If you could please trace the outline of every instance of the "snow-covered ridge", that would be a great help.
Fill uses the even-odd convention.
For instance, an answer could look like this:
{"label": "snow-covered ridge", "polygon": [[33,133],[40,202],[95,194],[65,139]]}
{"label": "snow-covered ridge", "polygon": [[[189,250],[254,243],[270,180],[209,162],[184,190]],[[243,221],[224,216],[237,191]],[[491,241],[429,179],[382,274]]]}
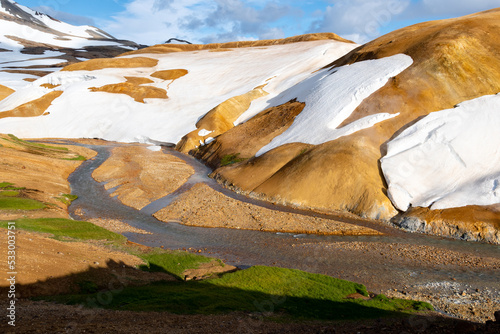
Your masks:
{"label": "snow-covered ridge", "polygon": [[[45,14],[33,10],[25,6],[19,4],[11,0],[0,0],[0,12],[6,15],[5,19],[20,23],[22,20],[25,24],[30,23],[33,28],[44,29],[51,29],[59,34],[89,39],[95,38],[97,34],[104,39],[113,39],[111,36],[102,34],[99,29],[88,25],[80,26],[75,26],[56,20]],[[8,32],[12,35],[12,32],[7,30],[2,30],[3,33]]]}
{"label": "snow-covered ridge", "polygon": [[[131,42],[117,40],[97,28],[90,26],[74,26],[54,19],[47,15],[18,4],[11,0],[0,0],[0,84],[16,90],[20,89],[27,85],[25,79],[32,80],[39,76],[25,73],[21,69],[35,70],[40,75],[51,73],[69,62],[77,62],[86,57],[92,58],[96,57],[97,48],[101,48],[106,53],[99,57],[114,56],[123,52],[137,49],[138,46]],[[87,52],[87,48],[92,49],[93,52]]]}
{"label": "snow-covered ridge", "polygon": [[389,186],[388,193],[395,206],[402,211],[407,210],[410,205],[416,207],[431,207],[431,209],[441,209],[474,205],[488,205],[500,203],[500,94],[483,97],[461,103],[455,108],[432,113],[408,128],[388,144],[388,153],[381,161],[383,172]]}

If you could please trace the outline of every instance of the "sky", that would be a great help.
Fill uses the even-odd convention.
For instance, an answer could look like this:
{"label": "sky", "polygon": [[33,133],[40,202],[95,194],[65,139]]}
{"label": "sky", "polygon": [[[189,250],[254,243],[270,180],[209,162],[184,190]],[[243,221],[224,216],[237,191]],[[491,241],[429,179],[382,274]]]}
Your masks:
{"label": "sky", "polygon": [[277,0],[87,0],[17,0],[18,3],[50,15],[62,21],[77,25],[92,25],[102,29],[117,38],[131,40],[137,43],[148,45],[163,43],[172,37],[187,40],[193,43],[207,43],[243,40],[270,39],[283,38],[307,33],[324,32],[332,32],[361,44],[365,43],[391,31],[419,22],[456,17],[494,8],[500,7],[500,0],[307,0],[299,1]]}

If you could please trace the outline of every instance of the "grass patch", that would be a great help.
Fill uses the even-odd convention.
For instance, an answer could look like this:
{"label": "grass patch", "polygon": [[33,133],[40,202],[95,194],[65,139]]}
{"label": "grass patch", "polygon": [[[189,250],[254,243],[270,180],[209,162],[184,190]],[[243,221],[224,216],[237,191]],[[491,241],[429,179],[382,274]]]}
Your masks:
{"label": "grass patch", "polygon": [[61,196],[57,198],[60,201],[66,205],[68,205],[69,206],[72,202],[78,198],[78,196],[77,195],[67,194],[62,194]]}
{"label": "grass patch", "polygon": [[86,161],[87,159],[87,158],[81,155],[79,155],[73,158],[64,158],[61,160],[76,161]]}
{"label": "grass patch", "polygon": [[37,148],[52,150],[55,150],[67,152],[69,151],[69,149],[65,147],[60,147],[45,145],[45,144],[29,142],[21,139],[12,134],[8,134],[11,140],[9,141],[13,142],[26,146]]}
{"label": "grass patch", "polygon": [[245,158],[239,158],[240,153],[236,153],[234,154],[229,154],[224,156],[220,162],[221,166],[225,166],[240,162],[245,160]]}
{"label": "grass patch", "polygon": [[47,206],[45,204],[36,200],[27,198],[17,197],[5,196],[0,193],[0,210],[36,210],[43,209]]}
{"label": "grass patch", "polygon": [[20,192],[16,190],[3,190],[5,191],[0,191],[0,197],[16,197],[20,195]]}
{"label": "grass patch", "polygon": [[24,197],[20,191],[26,188],[22,188],[14,187],[12,183],[6,182],[2,182],[0,185],[0,210],[37,210],[46,208],[46,204],[36,200]]}
{"label": "grass patch", "polygon": [[[142,311],[166,311],[179,314],[214,314],[237,311],[284,315],[300,319],[342,320],[375,318],[388,316],[392,317],[421,310],[431,310],[432,306],[426,303],[396,299],[390,299],[384,296],[380,296],[371,300],[349,300],[344,297],[355,292],[367,295],[366,287],[360,284],[333,278],[325,275],[313,274],[297,270],[257,266],[242,271],[226,274],[220,278],[202,281],[174,282],[159,282],[139,287],[130,287],[113,296],[111,302],[103,307],[112,309]],[[98,297],[98,294],[87,294],[50,297],[44,299],[71,304],[83,304]]]}
{"label": "grass patch", "polygon": [[[52,234],[54,239],[61,240],[68,240],[68,238],[80,240],[104,240],[120,242],[120,243],[125,242],[126,238],[119,234],[114,233],[88,222],[57,218],[41,218],[39,219],[20,219],[16,220],[16,228],[33,232],[49,233]],[[7,228],[7,221],[0,221],[0,228]]]}
{"label": "grass patch", "polygon": [[136,254],[148,263],[139,267],[140,269],[152,272],[165,272],[173,275],[179,279],[184,279],[182,273],[187,269],[197,268],[202,263],[212,262],[213,258],[197,255],[182,251],[158,251],[160,250],[150,253],[140,254]]}
{"label": "grass patch", "polygon": [[51,157],[63,160],[78,161],[85,161],[86,158],[74,152],[71,152],[68,148],[64,147],[60,147],[31,142],[20,139],[14,135],[10,134],[9,133],[8,138],[1,138],[6,141],[17,145],[23,150],[29,153],[39,155]]}
{"label": "grass patch", "polygon": [[23,190],[26,188],[22,187],[15,187],[13,183],[7,182],[1,182],[0,185],[0,190]]}

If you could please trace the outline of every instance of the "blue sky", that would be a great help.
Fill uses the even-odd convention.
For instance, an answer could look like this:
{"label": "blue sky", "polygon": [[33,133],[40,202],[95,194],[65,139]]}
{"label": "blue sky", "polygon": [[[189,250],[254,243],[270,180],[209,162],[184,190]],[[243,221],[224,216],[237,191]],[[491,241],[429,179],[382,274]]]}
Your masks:
{"label": "blue sky", "polygon": [[227,41],[280,38],[312,32],[333,32],[359,43],[363,43],[396,29],[423,21],[461,16],[493,8],[500,7],[500,0],[322,0],[318,1],[258,0],[77,0],[17,0],[18,3],[43,12],[66,22],[79,25],[90,24],[98,27],[118,38],[127,39],[143,44],[152,44],[161,43],[172,37],[182,38],[197,43],[223,42]]}

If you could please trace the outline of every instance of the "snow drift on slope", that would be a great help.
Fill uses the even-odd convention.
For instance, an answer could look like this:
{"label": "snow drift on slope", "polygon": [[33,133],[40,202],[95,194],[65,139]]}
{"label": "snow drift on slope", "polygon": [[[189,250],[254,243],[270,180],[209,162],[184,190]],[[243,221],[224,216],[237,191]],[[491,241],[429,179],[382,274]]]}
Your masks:
{"label": "snow drift on slope", "polygon": [[405,212],[411,204],[414,207],[431,207],[431,209],[442,209],[472,205],[488,205],[500,203],[500,95],[483,97],[462,103],[455,108],[432,113],[407,129],[388,144],[388,153],[381,161],[382,169],[389,186],[388,190],[389,196],[397,208]]}
{"label": "snow drift on slope", "polygon": [[339,125],[350,116],[359,105],[368,97],[386,84],[389,78],[398,74],[410,66],[413,62],[410,56],[401,54],[376,60],[364,61],[334,69],[333,73],[328,69],[324,69],[303,82],[297,85],[280,98],[285,102],[293,98],[306,103],[306,107],[296,118],[291,127],[260,150],[255,156],[259,156],[270,150],[288,143],[298,142],[318,145],[372,126],[381,121],[397,116],[397,114],[380,113],[368,116],[338,129]]}
{"label": "snow drift on slope", "polygon": [[[125,142],[137,141],[141,136],[164,142],[176,143],[186,134],[196,129],[195,123],[210,110],[229,98],[243,94],[263,84],[269,94],[253,102],[250,109],[261,111],[279,94],[308,77],[316,70],[323,67],[354,49],[358,45],[329,40],[263,47],[235,49],[225,52],[202,51],[164,54],[146,54],[141,56],[160,60],[157,66],[136,68],[109,68],[91,71],[57,72],[44,77],[32,83],[30,87],[14,93],[0,103],[0,112],[6,111],[51,91],[39,86],[45,83],[63,84],[55,89],[65,91],[47,110],[48,115],[34,118],[5,118],[0,120],[0,132],[10,133],[27,138],[56,137],[67,138],[94,137]],[[144,103],[138,103],[127,95],[102,92],[91,92],[89,88],[125,82],[125,77],[147,78],[155,82],[147,85],[167,90],[168,99],[146,99]],[[150,75],[157,71],[170,69],[186,69],[188,74],[175,80],[163,80]],[[133,55],[120,58],[133,58]]]}

